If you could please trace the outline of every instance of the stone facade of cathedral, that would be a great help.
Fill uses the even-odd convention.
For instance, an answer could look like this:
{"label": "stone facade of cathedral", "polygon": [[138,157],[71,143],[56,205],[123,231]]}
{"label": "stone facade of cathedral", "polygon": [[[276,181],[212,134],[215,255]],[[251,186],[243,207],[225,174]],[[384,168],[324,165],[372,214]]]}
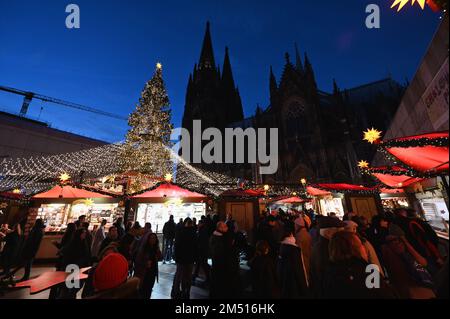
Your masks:
{"label": "stone facade of cathedral", "polygon": [[388,128],[405,88],[389,77],[381,80],[345,90],[340,90],[333,79],[333,92],[329,93],[318,90],[312,65],[305,52],[303,60],[295,46],[295,62],[291,61],[288,52],[285,56],[286,62],[280,80],[277,81],[271,67],[269,77],[270,104],[265,108],[257,107],[254,115],[244,119],[242,105],[233,77],[227,49],[221,75],[220,70],[215,64],[210,31],[208,22],[199,63],[195,66],[188,83],[185,108],[182,125],[191,132],[193,119],[201,119],[203,128],[216,127],[222,130],[227,127],[278,128],[279,164],[277,173],[272,175],[258,175],[258,164],[243,164],[223,165],[201,164],[201,168],[217,170],[238,177],[248,178],[260,183],[280,182],[284,183],[297,182],[303,177],[315,182],[349,182],[358,183],[362,181],[357,166],[358,159],[370,161],[374,154],[374,148],[362,141],[362,131],[372,126],[384,132]]}

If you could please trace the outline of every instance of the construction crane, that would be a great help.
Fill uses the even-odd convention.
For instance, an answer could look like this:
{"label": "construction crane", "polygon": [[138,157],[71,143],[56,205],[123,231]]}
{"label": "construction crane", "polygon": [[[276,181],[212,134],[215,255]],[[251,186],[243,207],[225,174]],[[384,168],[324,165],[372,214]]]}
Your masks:
{"label": "construction crane", "polygon": [[66,101],[59,99],[46,96],[32,92],[29,92],[13,88],[8,87],[0,86],[0,91],[3,91],[19,95],[24,96],[23,103],[20,112],[20,116],[24,116],[27,114],[30,102],[34,99],[38,99],[43,101],[61,105],[84,111],[122,120],[127,120],[127,118],[119,115],[107,112],[90,107],[75,103]]}

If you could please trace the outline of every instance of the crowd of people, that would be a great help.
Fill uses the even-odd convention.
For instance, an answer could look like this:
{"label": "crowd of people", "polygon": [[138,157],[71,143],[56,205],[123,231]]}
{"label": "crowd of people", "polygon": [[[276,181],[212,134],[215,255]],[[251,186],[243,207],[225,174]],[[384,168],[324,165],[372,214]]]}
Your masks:
{"label": "crowd of people", "polygon": [[[106,231],[106,220],[91,232],[85,216],[80,216],[76,222],[68,224],[62,240],[53,244],[58,248],[57,270],[65,270],[67,266],[75,264],[80,268],[90,267],[88,277],[80,288],[69,288],[64,285],[52,287],[49,298],[76,298],[82,288],[81,298],[135,298],[150,299],[154,285],[158,280],[160,264],[174,263],[176,268],[171,293],[172,299],[190,299],[192,285],[200,285],[209,291],[210,298],[355,298],[400,298],[404,299],[427,298],[448,298],[448,261],[446,253],[439,250],[437,235],[427,222],[418,217],[412,210],[399,209],[394,212],[387,212],[373,216],[370,222],[364,217],[350,212],[339,218],[334,214],[317,215],[312,211],[271,211],[261,215],[249,242],[230,214],[222,221],[217,214],[175,221],[172,215],[163,227],[162,238],[152,231],[150,222],[142,227],[138,222],[126,224],[121,217]],[[14,274],[19,268],[25,268],[23,280],[28,280],[33,261],[43,236],[44,224],[39,218],[24,241],[20,223],[10,227],[3,225],[0,231],[1,240],[5,242],[1,257],[2,276]],[[241,271],[246,262],[249,271]],[[248,286],[246,277],[250,278]]]}

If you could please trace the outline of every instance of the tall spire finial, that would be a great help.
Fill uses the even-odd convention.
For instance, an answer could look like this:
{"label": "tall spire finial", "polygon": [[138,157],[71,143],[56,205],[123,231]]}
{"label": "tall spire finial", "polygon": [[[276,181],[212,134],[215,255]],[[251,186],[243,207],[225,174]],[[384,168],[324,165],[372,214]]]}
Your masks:
{"label": "tall spire finial", "polygon": [[215,66],[214,54],[213,50],[211,37],[210,30],[210,23],[208,20],[206,24],[206,29],[203,42],[200,58],[199,65],[200,68],[214,68]]}

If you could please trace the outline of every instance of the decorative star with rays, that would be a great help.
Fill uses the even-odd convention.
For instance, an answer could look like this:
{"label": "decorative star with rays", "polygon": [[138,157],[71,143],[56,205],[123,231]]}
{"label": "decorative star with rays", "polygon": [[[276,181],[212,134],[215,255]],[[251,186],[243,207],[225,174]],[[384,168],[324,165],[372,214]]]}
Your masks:
{"label": "decorative star with rays", "polygon": [[367,161],[363,160],[362,160],[358,162],[358,167],[362,169],[367,169],[369,167],[369,163]]}
{"label": "decorative star with rays", "polygon": [[[395,0],[391,7],[392,8],[393,8],[398,5],[397,12],[401,10],[410,0]],[[411,7],[416,1],[420,6],[423,11],[425,7],[425,4],[426,0],[411,0]]]}
{"label": "decorative star with rays", "polygon": [[64,182],[70,179],[71,177],[69,174],[65,173],[64,173],[60,175],[59,178],[61,182]]}
{"label": "decorative star with rays", "polygon": [[381,134],[382,132],[377,130],[373,128],[371,128],[364,132],[364,136],[363,140],[365,140],[372,144],[381,138]]}

